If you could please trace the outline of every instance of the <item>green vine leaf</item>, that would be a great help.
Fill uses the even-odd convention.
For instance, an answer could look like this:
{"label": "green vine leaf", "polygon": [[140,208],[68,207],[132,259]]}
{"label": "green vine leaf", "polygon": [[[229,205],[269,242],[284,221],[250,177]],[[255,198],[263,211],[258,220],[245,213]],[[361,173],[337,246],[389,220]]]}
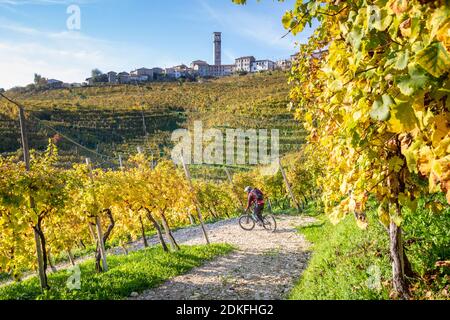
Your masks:
{"label": "green vine leaf", "polygon": [[420,90],[423,90],[428,83],[429,79],[425,72],[416,65],[412,65],[409,69],[409,74],[406,76],[402,76],[398,78],[397,87],[400,89],[401,93],[407,96],[410,96],[416,93]]}
{"label": "green vine leaf", "polygon": [[435,77],[438,78],[450,70],[450,54],[442,44],[441,42],[435,42],[418,53],[416,56],[417,63],[429,73]]}
{"label": "green vine leaf", "polygon": [[370,112],[370,115],[373,120],[380,121],[385,121],[389,120],[391,114],[390,110],[390,106],[394,104],[393,100],[392,99],[389,95],[383,95],[381,101],[380,99],[375,101]]}

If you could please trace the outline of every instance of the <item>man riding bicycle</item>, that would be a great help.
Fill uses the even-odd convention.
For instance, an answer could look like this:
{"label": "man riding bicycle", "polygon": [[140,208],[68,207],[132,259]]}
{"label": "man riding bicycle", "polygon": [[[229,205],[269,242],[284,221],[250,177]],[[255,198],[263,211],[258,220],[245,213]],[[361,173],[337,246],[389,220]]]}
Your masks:
{"label": "man riding bicycle", "polygon": [[263,219],[262,214],[264,207],[265,203],[264,200],[264,196],[262,192],[258,189],[254,188],[247,186],[244,191],[248,194],[248,203],[245,212],[246,213],[248,212],[252,205],[254,205],[254,213],[258,220],[262,223],[263,223]]}

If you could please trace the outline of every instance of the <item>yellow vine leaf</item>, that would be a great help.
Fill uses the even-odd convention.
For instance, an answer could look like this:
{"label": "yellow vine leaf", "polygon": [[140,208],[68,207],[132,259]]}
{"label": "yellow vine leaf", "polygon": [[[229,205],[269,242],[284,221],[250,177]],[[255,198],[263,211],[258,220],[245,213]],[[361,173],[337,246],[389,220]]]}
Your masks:
{"label": "yellow vine leaf", "polygon": [[390,223],[390,217],[389,213],[386,209],[386,203],[382,203],[378,208],[377,213],[378,211],[378,216],[380,221],[384,226],[388,227]]}
{"label": "yellow vine leaf", "polygon": [[390,7],[395,14],[399,15],[407,11],[408,7],[408,0],[391,0],[390,3]]}
{"label": "yellow vine leaf", "polygon": [[448,116],[446,115],[438,115],[433,118],[431,125],[433,130],[432,139],[433,146],[438,147],[444,138],[449,134],[450,130],[450,120]]}
{"label": "yellow vine leaf", "polygon": [[436,36],[440,42],[441,41],[442,41],[438,34],[440,34],[446,26],[447,24],[447,35],[448,33],[448,25],[450,22],[450,10],[447,6],[443,6],[435,10],[429,22],[431,31],[431,40],[433,40]]}
{"label": "yellow vine leaf", "polygon": [[417,63],[429,73],[437,78],[441,77],[442,75],[450,70],[450,54],[441,42],[435,42],[422,50],[416,55]]}
{"label": "yellow vine leaf", "polygon": [[393,104],[391,107],[391,117],[389,121],[389,131],[394,133],[398,133],[407,132],[413,130],[417,125],[417,120],[413,109],[410,104],[406,103],[400,103],[398,104]]}
{"label": "yellow vine leaf", "polygon": [[439,144],[435,151],[436,156],[439,157],[443,156],[447,154],[450,154],[450,132]]}
{"label": "yellow vine leaf", "polygon": [[429,146],[423,146],[419,151],[419,156],[417,161],[420,173],[425,176],[429,174],[431,171],[431,159],[433,159],[433,153]]}
{"label": "yellow vine leaf", "polygon": [[397,173],[401,170],[404,164],[404,160],[397,156],[395,156],[389,160],[389,169],[392,170]]}
{"label": "yellow vine leaf", "polygon": [[436,37],[446,48],[449,52],[450,50],[450,21],[449,21],[441,27],[437,32]]}
{"label": "yellow vine leaf", "polygon": [[421,145],[421,141],[416,141],[407,149],[402,152],[406,159],[407,164],[408,168],[411,172],[418,173],[418,167],[419,149]]}

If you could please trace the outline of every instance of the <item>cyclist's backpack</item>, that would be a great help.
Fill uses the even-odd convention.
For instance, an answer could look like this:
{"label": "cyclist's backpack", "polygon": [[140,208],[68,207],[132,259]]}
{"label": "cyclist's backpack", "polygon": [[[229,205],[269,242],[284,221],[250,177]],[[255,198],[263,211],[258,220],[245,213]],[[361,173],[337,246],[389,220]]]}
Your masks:
{"label": "cyclist's backpack", "polygon": [[256,196],[257,200],[263,200],[264,198],[264,196],[262,192],[258,189],[255,189],[252,191],[255,196]]}

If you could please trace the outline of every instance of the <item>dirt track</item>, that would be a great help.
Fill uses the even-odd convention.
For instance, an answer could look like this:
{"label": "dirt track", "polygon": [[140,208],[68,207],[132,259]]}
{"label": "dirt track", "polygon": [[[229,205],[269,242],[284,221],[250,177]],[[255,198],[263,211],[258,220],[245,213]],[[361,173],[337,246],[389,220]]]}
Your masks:
{"label": "dirt track", "polygon": [[[237,219],[222,221],[207,226],[211,242],[216,243],[228,243],[233,245],[238,249],[229,255],[214,260],[183,275],[175,277],[158,287],[147,291],[140,295],[130,299],[143,300],[239,300],[243,299],[252,300],[274,300],[283,299],[292,288],[305,269],[310,256],[308,249],[309,245],[301,235],[296,231],[295,227],[313,222],[313,218],[294,216],[277,216],[278,230],[274,233],[270,233],[259,227],[249,233],[239,228]],[[179,243],[189,245],[206,243],[199,227],[177,230],[174,235]],[[134,250],[139,249],[140,244],[136,244]],[[150,240],[156,243],[156,239]]]}

